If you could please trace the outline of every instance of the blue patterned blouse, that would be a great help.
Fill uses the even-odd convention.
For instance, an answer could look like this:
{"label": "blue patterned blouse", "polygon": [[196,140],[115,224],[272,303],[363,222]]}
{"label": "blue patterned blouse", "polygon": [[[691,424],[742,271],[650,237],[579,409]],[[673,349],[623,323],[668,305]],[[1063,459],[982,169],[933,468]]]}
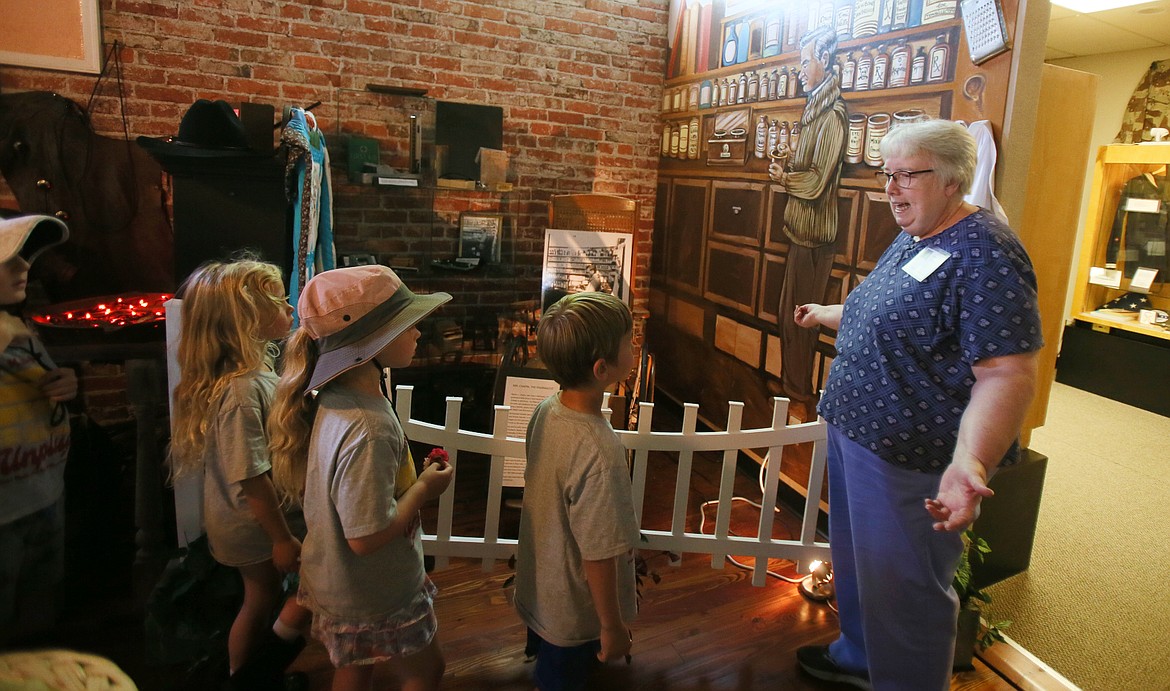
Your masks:
{"label": "blue patterned blouse", "polygon": [[[896,466],[927,473],[941,473],[952,460],[960,422],[975,382],[972,365],[984,358],[1036,351],[1043,345],[1037,299],[1036,279],[1031,262],[1014,232],[982,208],[937,235],[920,241],[902,232],[886,250],[872,272],[846,298],[836,344],[838,353],[831,368],[818,412],[850,439]],[[947,252],[950,256],[920,282],[902,268],[928,246]],[[1017,461],[1019,445],[1013,444],[1002,464]]]}

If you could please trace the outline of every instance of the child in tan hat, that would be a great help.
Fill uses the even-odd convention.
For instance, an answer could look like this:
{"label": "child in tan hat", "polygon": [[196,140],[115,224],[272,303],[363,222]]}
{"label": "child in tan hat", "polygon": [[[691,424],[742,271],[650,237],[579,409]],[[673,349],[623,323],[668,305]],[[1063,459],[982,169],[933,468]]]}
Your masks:
{"label": "child in tan hat", "polygon": [[26,216],[0,221],[0,323],[0,648],[14,636],[44,633],[52,628],[58,604],[56,591],[64,575],[64,470],[70,447],[70,425],[64,403],[77,395],[77,377],[71,368],[57,368],[32,330],[14,313],[25,300],[30,265],[41,252],[64,241],[69,235],[64,222],[49,216]]}
{"label": "child in tan hat", "polygon": [[447,293],[415,295],[392,270],[383,266],[358,266],[325,271],[308,281],[297,303],[300,327],[290,341],[270,421],[270,436],[276,484],[286,495],[302,497],[308,531],[301,557],[301,600],[313,613],[313,636],[323,643],[336,670],[332,690],[371,689],[375,663],[390,662],[404,688],[437,688],[446,665],[435,636],[438,627],[433,608],[434,586],[424,572],[418,515],[422,504],[439,496],[453,480],[453,467],[444,463],[429,464],[417,478],[405,434],[388,398],[385,369],[409,366],[419,337],[418,322],[451,298]]}

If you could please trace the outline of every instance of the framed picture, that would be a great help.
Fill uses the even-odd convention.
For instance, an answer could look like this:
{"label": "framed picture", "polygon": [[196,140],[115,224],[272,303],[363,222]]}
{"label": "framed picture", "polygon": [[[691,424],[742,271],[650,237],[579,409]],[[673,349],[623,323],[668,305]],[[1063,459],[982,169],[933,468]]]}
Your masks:
{"label": "framed picture", "polygon": [[470,263],[481,264],[499,261],[503,224],[503,213],[462,212],[459,221],[459,245],[458,260],[478,260]]}
{"label": "framed picture", "polygon": [[546,229],[542,279],[541,307],[543,311],[567,294],[589,291],[598,291],[611,293],[630,305],[630,292],[633,236],[627,233],[596,231],[582,231]]}
{"label": "framed picture", "polygon": [[99,0],[9,0],[5,4],[0,30],[0,64],[97,74],[101,71],[102,51]]}

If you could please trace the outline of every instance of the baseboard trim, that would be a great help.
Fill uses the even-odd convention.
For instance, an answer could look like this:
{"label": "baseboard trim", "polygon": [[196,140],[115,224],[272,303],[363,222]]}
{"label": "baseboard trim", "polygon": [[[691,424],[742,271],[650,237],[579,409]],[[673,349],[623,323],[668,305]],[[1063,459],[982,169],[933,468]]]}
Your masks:
{"label": "baseboard trim", "polygon": [[1005,636],[1005,642],[995,644],[976,654],[980,660],[1022,691],[1081,691],[1077,686],[1021,646],[1011,638]]}

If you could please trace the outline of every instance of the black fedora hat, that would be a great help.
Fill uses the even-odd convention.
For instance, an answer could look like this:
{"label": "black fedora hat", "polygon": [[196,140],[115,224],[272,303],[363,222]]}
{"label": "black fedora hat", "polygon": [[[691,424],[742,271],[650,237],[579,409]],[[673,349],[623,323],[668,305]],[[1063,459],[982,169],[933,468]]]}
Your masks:
{"label": "black fedora hat", "polygon": [[178,134],[171,137],[159,138],[140,136],[136,141],[156,158],[181,157],[207,158],[253,156],[264,155],[250,149],[248,136],[243,124],[227,101],[199,99],[187,110],[181,121]]}

